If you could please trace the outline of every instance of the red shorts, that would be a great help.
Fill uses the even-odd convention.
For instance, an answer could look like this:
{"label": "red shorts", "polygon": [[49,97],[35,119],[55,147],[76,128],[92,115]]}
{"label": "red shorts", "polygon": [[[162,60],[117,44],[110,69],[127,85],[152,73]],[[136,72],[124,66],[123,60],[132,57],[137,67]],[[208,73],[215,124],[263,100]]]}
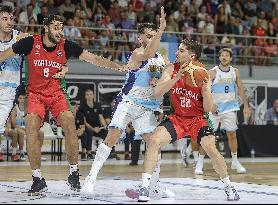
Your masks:
{"label": "red shorts", "polygon": [[54,93],[50,95],[46,95],[33,93],[27,93],[26,100],[26,113],[28,114],[32,114],[30,113],[36,114],[43,120],[45,116],[46,110],[49,110],[54,118],[55,118],[56,120],[60,113],[68,111],[71,111],[70,101],[65,92],[61,90],[62,91],[57,91]]}
{"label": "red shorts", "polygon": [[168,123],[167,120],[160,125],[163,126],[168,130],[172,137],[173,141],[179,140],[186,137],[191,137],[192,140],[196,142],[200,142],[201,137],[200,135],[204,134],[199,132],[202,131],[206,133],[210,132],[210,134],[213,134],[213,130],[209,129],[209,121],[202,116],[196,117],[191,118],[178,116],[174,115],[170,115],[168,118]]}

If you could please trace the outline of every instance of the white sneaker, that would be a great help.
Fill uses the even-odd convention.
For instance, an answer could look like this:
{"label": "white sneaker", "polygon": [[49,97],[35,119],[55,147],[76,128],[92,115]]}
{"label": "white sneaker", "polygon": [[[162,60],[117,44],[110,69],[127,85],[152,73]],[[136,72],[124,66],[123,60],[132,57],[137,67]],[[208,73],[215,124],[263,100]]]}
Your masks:
{"label": "white sneaker", "polygon": [[236,172],[240,174],[246,173],[246,169],[243,167],[239,161],[235,161],[237,162],[232,162],[231,169],[238,171]]}
{"label": "white sneaker", "polygon": [[151,187],[150,190],[150,197],[154,199],[163,198],[174,198],[176,197],[175,193],[170,190],[165,186],[161,185],[161,184],[159,181],[156,187],[152,189]]}
{"label": "white sneaker", "polygon": [[81,190],[81,191],[89,194],[93,194],[94,190],[95,181],[91,179],[91,177],[92,176],[88,175],[85,180],[84,184]]}
{"label": "white sneaker", "polygon": [[200,163],[198,160],[195,170],[195,175],[203,175],[203,163]]}
{"label": "white sneaker", "polygon": [[233,186],[226,186],[224,189],[225,192],[227,196],[227,201],[238,201],[240,198],[236,190]]}

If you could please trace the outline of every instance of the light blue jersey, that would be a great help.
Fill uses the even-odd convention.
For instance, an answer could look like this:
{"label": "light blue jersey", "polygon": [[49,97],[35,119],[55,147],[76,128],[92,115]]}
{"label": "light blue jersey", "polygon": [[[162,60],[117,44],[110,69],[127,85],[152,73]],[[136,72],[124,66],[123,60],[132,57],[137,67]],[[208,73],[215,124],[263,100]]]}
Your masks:
{"label": "light blue jersey", "polygon": [[216,76],[213,82],[212,83],[212,92],[214,100],[214,103],[217,105],[219,114],[222,114],[230,112],[239,110],[239,104],[236,97],[237,92],[236,77],[236,73],[235,69],[231,66],[229,67],[229,71],[226,72],[221,70],[218,65],[211,70],[216,70]]}
{"label": "light blue jersey", "polygon": [[157,100],[154,96],[154,88],[150,84],[151,79],[155,77],[160,78],[163,70],[165,66],[165,63],[163,58],[160,53],[156,53],[154,57],[143,62],[141,66],[136,70],[129,71],[126,76],[126,80],[122,89],[122,90],[118,96],[117,100],[121,101],[123,98],[127,98],[131,100],[136,104],[154,110],[159,110],[162,103],[163,98]]}
{"label": "light blue jersey", "polygon": [[[20,84],[20,73],[22,66],[22,62],[23,60],[21,56],[15,56],[0,63],[0,88],[17,88]],[[11,47],[17,41],[17,37],[20,31],[14,30],[12,32],[12,37],[10,41],[2,42],[0,40],[0,51],[3,51]]]}

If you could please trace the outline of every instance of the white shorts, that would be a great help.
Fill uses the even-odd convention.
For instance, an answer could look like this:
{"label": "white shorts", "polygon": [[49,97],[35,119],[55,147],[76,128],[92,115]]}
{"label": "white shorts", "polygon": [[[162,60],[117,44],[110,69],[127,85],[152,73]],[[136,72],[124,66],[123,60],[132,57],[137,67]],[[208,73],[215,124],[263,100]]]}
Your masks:
{"label": "white shorts", "polygon": [[158,124],[155,117],[154,111],[152,110],[136,104],[132,101],[127,99],[123,99],[116,107],[110,124],[109,127],[121,129],[123,131],[126,129],[127,125],[131,122],[134,129],[136,135],[140,135],[144,134],[151,133],[155,130]]}
{"label": "white shorts", "polygon": [[233,112],[223,113],[225,114],[213,115],[211,113],[210,118],[213,123],[214,129],[217,130],[219,126],[219,123],[221,123],[221,129],[226,130],[224,131],[232,132],[237,130],[238,129],[237,122],[237,112],[235,111],[231,111]]}
{"label": "white shorts", "polygon": [[5,129],[6,122],[13,107],[13,103],[15,98],[16,93],[16,89],[14,88],[0,88],[0,133],[4,133]]}

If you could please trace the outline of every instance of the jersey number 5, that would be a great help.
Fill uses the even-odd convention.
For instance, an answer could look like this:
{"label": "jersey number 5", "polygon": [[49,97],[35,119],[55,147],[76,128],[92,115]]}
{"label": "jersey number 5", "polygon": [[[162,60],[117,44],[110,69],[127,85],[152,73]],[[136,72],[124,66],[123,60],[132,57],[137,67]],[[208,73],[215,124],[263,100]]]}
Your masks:
{"label": "jersey number 5", "polygon": [[181,107],[186,108],[184,107],[189,108],[191,107],[191,103],[190,99],[184,97],[180,97],[181,105]]}
{"label": "jersey number 5", "polygon": [[44,75],[47,79],[49,76],[49,68],[44,68]]}

